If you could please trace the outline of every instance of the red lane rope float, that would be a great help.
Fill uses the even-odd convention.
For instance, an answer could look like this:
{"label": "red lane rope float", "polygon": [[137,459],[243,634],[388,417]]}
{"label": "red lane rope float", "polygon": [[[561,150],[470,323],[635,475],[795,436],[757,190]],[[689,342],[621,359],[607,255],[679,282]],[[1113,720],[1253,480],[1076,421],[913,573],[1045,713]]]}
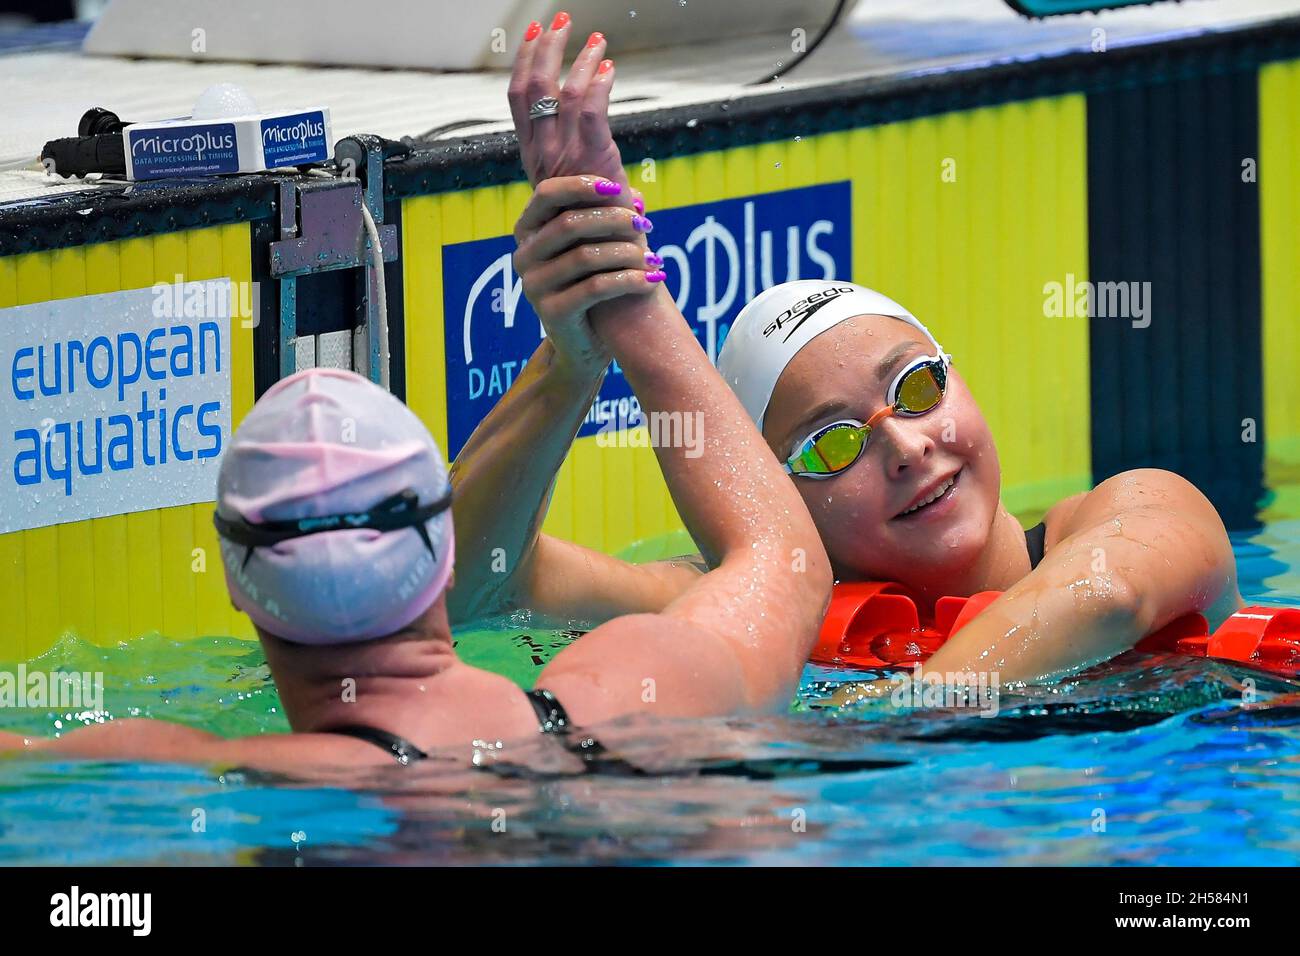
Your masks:
{"label": "red lane rope float", "polygon": [[[936,602],[933,617],[923,617],[912,594],[895,582],[837,584],[810,660],[818,663],[870,668],[910,666],[930,658],[948,639],[1001,595],[1000,591],[984,591],[969,597],[944,596]],[[1235,612],[1211,635],[1206,618],[1198,613],[1186,614],[1138,642],[1136,650],[1154,653],[1174,653],[1254,664],[1267,669],[1288,672],[1300,671],[1300,609],[1252,605]]]}

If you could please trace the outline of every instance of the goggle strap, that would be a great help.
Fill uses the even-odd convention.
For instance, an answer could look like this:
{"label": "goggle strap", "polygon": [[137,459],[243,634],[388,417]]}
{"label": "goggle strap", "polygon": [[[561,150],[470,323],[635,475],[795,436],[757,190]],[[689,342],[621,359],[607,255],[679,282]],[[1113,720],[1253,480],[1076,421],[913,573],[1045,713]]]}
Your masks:
{"label": "goggle strap", "polygon": [[436,562],[437,557],[424,521],[421,521],[414,525],[416,530],[430,554]]}
{"label": "goggle strap", "polygon": [[453,501],[450,488],[441,498],[422,506],[418,505],[418,498],[413,491],[407,489],[386,499],[367,512],[267,522],[255,524],[240,520],[230,521],[214,511],[213,522],[219,535],[234,543],[245,545],[248,549],[241,567],[246,567],[256,547],[272,546],[296,538],[337,530],[374,530],[382,532],[414,527],[430,553],[436,559],[436,553],[424,524],[431,518],[447,510]]}
{"label": "goggle strap", "polygon": [[[891,405],[881,409],[870,418],[865,424],[865,429],[868,434],[881,421],[885,418],[895,414],[896,408]],[[863,444],[865,447],[865,437]]]}

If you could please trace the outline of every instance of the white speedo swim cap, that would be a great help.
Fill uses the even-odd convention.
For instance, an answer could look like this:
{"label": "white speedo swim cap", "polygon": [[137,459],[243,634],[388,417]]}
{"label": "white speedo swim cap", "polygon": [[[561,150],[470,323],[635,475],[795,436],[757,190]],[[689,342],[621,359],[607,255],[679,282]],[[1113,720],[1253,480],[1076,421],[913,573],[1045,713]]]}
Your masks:
{"label": "white speedo swim cap", "polygon": [[913,326],[924,334],[934,346],[936,354],[944,355],[938,343],[924,325],[898,303],[875,291],[849,282],[830,280],[797,280],[773,286],[759,294],[744,307],[729,330],[718,360],[719,371],[761,431],[766,410],[781,373],[798,352],[817,336],[846,319],[865,314],[880,314],[896,318]]}

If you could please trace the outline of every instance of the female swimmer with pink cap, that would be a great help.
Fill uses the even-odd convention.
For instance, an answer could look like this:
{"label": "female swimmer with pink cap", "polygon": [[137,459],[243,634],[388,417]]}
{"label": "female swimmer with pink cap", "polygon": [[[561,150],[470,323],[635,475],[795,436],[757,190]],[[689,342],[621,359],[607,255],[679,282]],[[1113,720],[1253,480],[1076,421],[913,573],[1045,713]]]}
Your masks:
{"label": "female swimmer with pink cap", "polygon": [[[990,590],[1006,592],[929,659],[930,670],[953,673],[997,671],[1002,682],[1048,679],[1109,658],[1187,612],[1204,612],[1213,628],[1241,605],[1232,550],[1218,512],[1196,488],[1176,474],[1147,468],[1123,473],[1054,505],[1037,528],[1025,532],[1000,501],[1000,465],[988,426],[952,360],[917,319],[885,295],[829,278],[788,283],[765,290],[745,307],[725,339],[718,366],[815,521],[838,580],[896,580],[926,600]],[[471,528],[457,613],[469,616],[523,606],[544,609],[557,619],[606,617],[667,607],[699,571],[686,560],[635,566],[551,540],[537,532],[550,484],[599,384],[608,358],[590,332],[606,305],[585,315],[548,308],[547,298],[563,263],[604,254],[612,237],[588,220],[554,258],[520,256],[515,263],[548,334],[519,380],[482,424],[459,459],[455,480],[464,486],[456,519]],[[555,30],[521,46],[510,93],[526,169],[549,174],[587,171],[615,178],[623,173],[605,120],[613,69],[589,73],[596,54],[584,49],[565,84],[580,86],[561,106],[580,111],[582,126],[548,125],[549,141],[535,127],[557,119],[529,120],[518,99],[555,92],[565,35]],[[662,287],[644,304],[663,323],[680,323],[672,298]],[[509,546],[510,577],[485,575],[488,544]],[[590,214],[578,208],[561,217],[580,222]],[[722,490],[712,506],[726,507]]]}
{"label": "female swimmer with pink cap", "polygon": [[[293,732],[225,740],[204,731],[153,719],[112,720],[47,740],[0,734],[0,747],[106,758],[233,764],[300,773],[421,759],[430,748],[450,748],[449,756],[469,756],[474,740],[523,741],[540,733],[559,733],[574,753],[588,759],[599,749],[590,738],[575,739],[567,732],[622,716],[689,717],[779,711],[791,698],[830,595],[830,568],[806,510],[686,326],[641,309],[649,284],[644,265],[577,279],[554,301],[557,309],[582,312],[598,301],[618,299],[597,332],[621,362],[644,407],[700,413],[708,424],[700,456],[678,448],[659,448],[662,469],[678,507],[716,563],[716,571],[693,580],[659,610],[612,619],[554,657],[529,693],[504,678],[460,662],[454,650],[446,609],[454,555],[449,483],[437,446],[421,422],[398,400],[353,372],[319,369],[292,375],[267,391],[240,425],[221,461],[215,518],[230,595],[254,622]],[[529,249],[543,251],[553,237],[544,226],[560,209],[592,198],[631,235],[634,210],[611,197],[607,181],[574,177],[538,190],[520,222]],[[789,558],[796,551],[807,556],[797,569]]]}

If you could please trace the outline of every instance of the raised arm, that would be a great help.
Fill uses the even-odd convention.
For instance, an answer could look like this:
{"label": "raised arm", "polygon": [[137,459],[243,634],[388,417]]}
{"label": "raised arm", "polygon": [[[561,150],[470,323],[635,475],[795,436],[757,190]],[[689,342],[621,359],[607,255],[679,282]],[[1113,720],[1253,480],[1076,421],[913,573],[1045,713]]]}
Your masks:
{"label": "raised arm", "polygon": [[[714,570],[694,581],[659,614],[634,614],[604,624],[557,656],[537,683],[556,693],[580,722],[592,723],[639,709],[667,717],[778,709],[789,701],[818,630],[831,591],[829,564],[806,507],[739,403],[709,361],[666,290],[656,282],[649,294],[624,294],[644,287],[647,277],[637,269],[586,277],[564,295],[590,297],[592,326],[618,360],[660,440],[656,453],[678,511]],[[520,249],[525,256],[542,255],[551,243],[563,246],[572,230],[593,229],[592,218],[617,231],[631,222],[626,209],[564,211],[544,225]],[[575,178],[554,181],[551,198],[538,194],[520,222],[528,223],[566,190],[579,197],[586,184]],[[684,435],[687,421],[696,430],[693,442],[664,443],[664,436]]]}
{"label": "raised arm", "polygon": [[610,353],[586,328],[588,311],[597,303],[620,295],[647,296],[663,276],[647,257],[643,219],[607,179],[585,175],[542,182],[516,228],[516,270],[545,327],[559,332],[545,340],[508,392],[476,430],[452,467],[458,547],[456,585],[449,595],[449,613],[456,622],[527,608],[545,619],[599,623],[622,614],[661,610],[697,578],[701,569],[685,561],[637,565],[540,533],[556,474],[596,392]]}
{"label": "raised arm", "polygon": [[[450,477],[455,494],[454,517],[458,545],[456,585],[448,594],[448,612],[456,623],[523,607],[537,608],[544,595],[534,595],[531,583],[538,556],[552,547],[541,531],[557,473],[601,383],[608,357],[599,352],[587,357],[556,347],[554,338],[545,338],[509,389],[475,430],[451,466]],[[548,607],[562,617],[579,608]]]}
{"label": "raised arm", "polygon": [[[504,397],[477,428],[452,467],[458,547],[457,581],[447,603],[454,623],[526,608],[547,619],[601,622],[621,614],[661,609],[699,576],[700,568],[686,560],[633,566],[601,553],[540,533],[556,475],[597,392],[610,359],[608,349],[592,332],[583,303],[574,298],[555,298],[561,308],[546,305],[584,274],[635,267],[647,273],[655,267],[641,233],[595,237],[586,253],[569,256],[569,269],[547,269],[546,259],[515,260],[526,293],[548,334]],[[630,209],[638,201],[629,187],[606,117],[615,72],[611,64],[602,70],[604,38],[593,33],[575,60],[562,88],[558,80],[571,23],[557,16],[549,31],[533,25],[518,52],[508,94],[523,163],[531,183],[561,174],[589,173],[592,186],[602,177],[612,184],[582,196],[585,206],[616,205]],[[624,262],[581,258],[601,251],[595,240],[637,243],[640,252],[624,249]],[[560,100],[559,115],[531,121],[528,106],[546,95]]]}

